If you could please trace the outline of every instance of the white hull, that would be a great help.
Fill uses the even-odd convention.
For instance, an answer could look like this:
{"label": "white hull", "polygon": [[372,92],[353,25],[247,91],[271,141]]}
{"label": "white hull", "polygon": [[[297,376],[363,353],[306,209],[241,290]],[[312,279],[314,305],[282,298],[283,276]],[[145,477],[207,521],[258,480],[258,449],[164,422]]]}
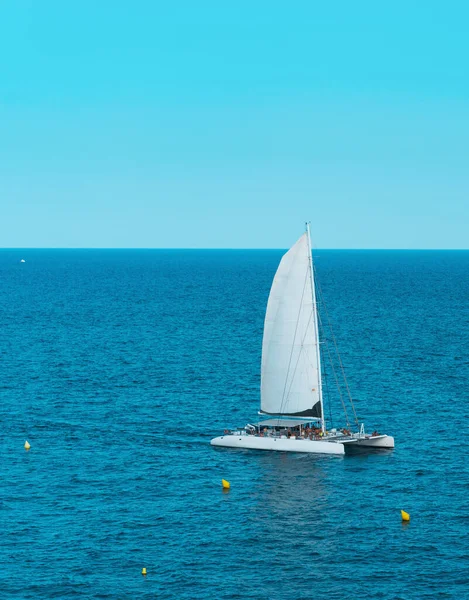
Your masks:
{"label": "white hull", "polygon": [[304,453],[313,453],[343,455],[346,452],[342,443],[330,441],[321,441],[306,439],[297,439],[278,437],[262,437],[246,435],[226,435],[215,438],[211,440],[211,445],[214,446],[230,448],[240,448],[260,450],[293,452]]}
{"label": "white hull", "polygon": [[392,436],[382,435],[376,436],[368,436],[361,438],[357,437],[352,440],[346,440],[342,443],[353,447],[383,448],[394,448],[394,439]]}

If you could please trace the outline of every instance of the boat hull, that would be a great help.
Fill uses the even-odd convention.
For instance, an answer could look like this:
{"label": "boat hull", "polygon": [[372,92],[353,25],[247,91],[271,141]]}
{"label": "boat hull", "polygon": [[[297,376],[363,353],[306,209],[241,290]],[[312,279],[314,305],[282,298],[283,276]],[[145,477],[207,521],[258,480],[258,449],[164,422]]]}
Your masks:
{"label": "boat hull", "polygon": [[258,450],[292,452],[342,455],[345,453],[344,444],[330,441],[321,441],[305,439],[297,439],[274,437],[263,437],[243,435],[226,435],[215,438],[211,440],[211,445],[220,447],[231,448],[238,448]]}
{"label": "boat hull", "polygon": [[394,439],[392,436],[384,435],[377,436],[372,436],[361,438],[356,438],[352,440],[348,440],[343,442],[347,447],[351,447],[355,448],[359,447],[368,448],[374,448],[389,449],[394,448]]}

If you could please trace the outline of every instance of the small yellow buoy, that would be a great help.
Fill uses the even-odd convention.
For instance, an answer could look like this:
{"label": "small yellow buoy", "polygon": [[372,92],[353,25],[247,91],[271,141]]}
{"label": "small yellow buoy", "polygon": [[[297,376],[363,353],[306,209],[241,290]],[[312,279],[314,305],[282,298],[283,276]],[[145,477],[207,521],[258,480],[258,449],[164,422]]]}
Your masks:
{"label": "small yellow buoy", "polygon": [[401,515],[402,521],[409,522],[410,520],[410,515],[406,512],[402,510],[401,511]]}
{"label": "small yellow buoy", "polygon": [[223,479],[222,480],[222,485],[223,489],[230,489],[230,484],[227,480]]}
{"label": "small yellow buoy", "polygon": [[25,449],[28,450],[29,450],[31,446],[30,445],[28,441],[26,439],[24,446]]}
{"label": "small yellow buoy", "polygon": [[146,567],[142,568],[142,575],[145,576],[146,576],[147,572],[146,568],[144,568]]}

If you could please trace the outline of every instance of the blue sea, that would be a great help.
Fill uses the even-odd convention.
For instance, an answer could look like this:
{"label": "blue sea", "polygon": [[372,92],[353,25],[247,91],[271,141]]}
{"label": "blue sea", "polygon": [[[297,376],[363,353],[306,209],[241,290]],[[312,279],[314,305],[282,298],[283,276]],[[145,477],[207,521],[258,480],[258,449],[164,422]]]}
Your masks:
{"label": "blue sea", "polygon": [[[469,472],[467,454],[469,407],[469,251],[315,251],[316,269],[360,421],[395,438],[395,451],[342,457],[227,450],[211,448],[210,439],[226,429],[258,419],[262,323],[271,282],[283,251],[97,250],[1,250],[0,255],[0,349],[1,365],[0,388],[0,599],[314,599],[318,598],[429,599],[469,599]],[[344,424],[337,395],[331,392],[325,411],[335,425]],[[411,513],[410,524],[401,523],[400,509]],[[221,490],[222,477],[232,483],[228,494]],[[29,453],[22,448],[26,439],[32,444]]]}

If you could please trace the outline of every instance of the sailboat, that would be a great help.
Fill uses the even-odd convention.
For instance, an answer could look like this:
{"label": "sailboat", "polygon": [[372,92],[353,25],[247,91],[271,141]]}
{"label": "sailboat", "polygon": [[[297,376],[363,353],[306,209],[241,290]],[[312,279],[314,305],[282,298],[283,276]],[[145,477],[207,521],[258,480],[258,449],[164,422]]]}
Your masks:
{"label": "sailboat", "polygon": [[[324,413],[320,342],[319,338],[318,315],[309,223],[306,223],[305,232],[282,258],[274,277],[268,301],[264,325],[261,368],[261,405],[259,414],[270,417],[257,423],[249,423],[243,428],[225,430],[224,434],[211,440],[211,445],[221,447],[340,455],[345,453],[346,448],[394,448],[394,437],[376,432],[367,434],[363,425],[355,418],[356,431],[352,431],[344,404],[347,426],[342,429],[327,429]],[[350,395],[354,415],[356,415]]]}

